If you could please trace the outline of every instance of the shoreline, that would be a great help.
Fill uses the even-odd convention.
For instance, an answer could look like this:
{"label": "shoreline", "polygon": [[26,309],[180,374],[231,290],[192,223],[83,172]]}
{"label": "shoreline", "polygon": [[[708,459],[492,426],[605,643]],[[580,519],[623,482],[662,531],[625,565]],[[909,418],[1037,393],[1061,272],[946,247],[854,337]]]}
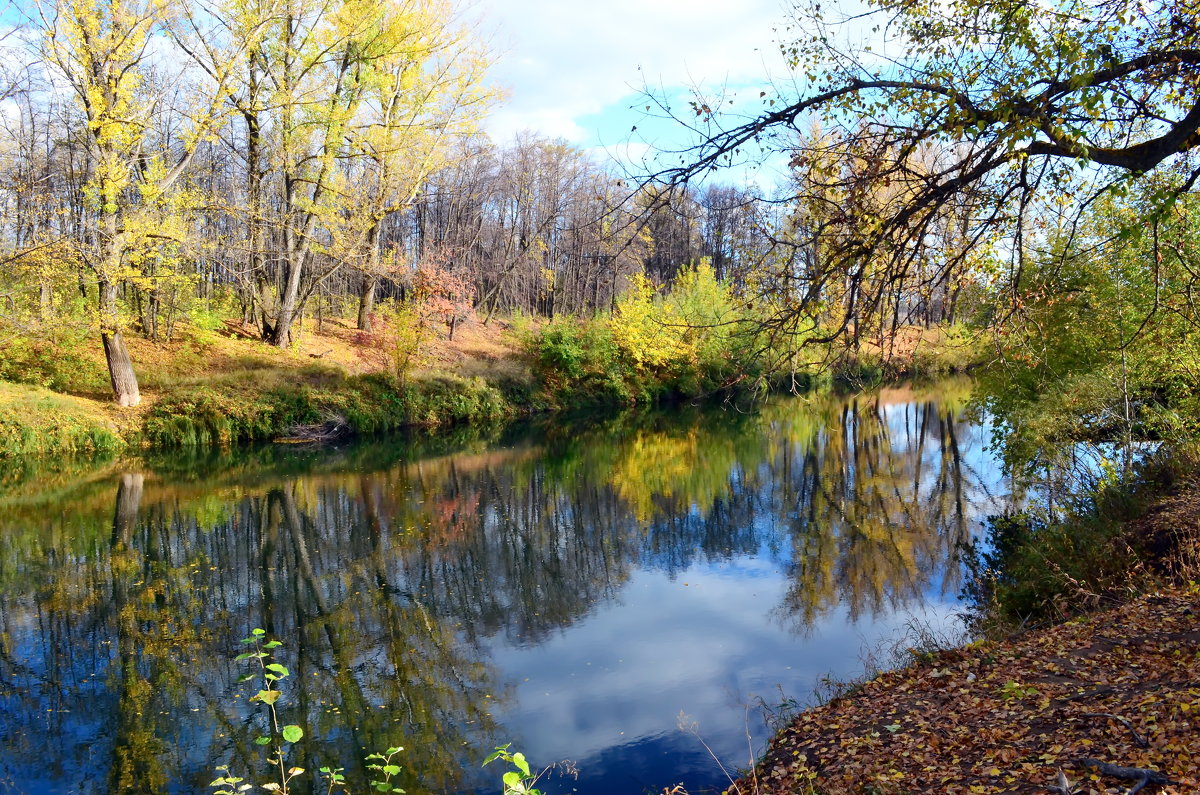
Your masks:
{"label": "shoreline", "polygon": [[725,790],[725,795],[767,795],[777,793],[999,793],[1003,792],[1074,793],[1124,792],[1145,778],[1145,791],[1177,795],[1200,791],[1200,756],[1193,751],[1200,721],[1200,588],[1193,571],[1200,558],[1200,480],[1190,480],[1181,488],[1161,497],[1125,525],[1130,533],[1140,534],[1152,556],[1130,572],[1125,597],[1117,604],[994,640],[977,640],[955,648],[932,651],[909,649],[913,662],[854,685],[825,704],[803,710],[774,734],[764,755],[751,770]]}
{"label": "shoreline", "polygon": [[940,342],[940,330],[907,332],[911,345],[883,366],[871,357],[844,363],[840,372],[806,370],[772,379],[762,373],[754,385],[739,378],[709,382],[695,378],[672,379],[661,373],[625,369],[619,377],[632,380],[616,389],[588,369],[604,364],[599,360],[586,365],[541,361],[531,347],[530,329],[511,322],[461,324],[453,339],[441,332],[428,342],[419,367],[396,377],[378,340],[359,331],[348,318],[328,318],[316,329],[307,330],[295,348],[279,349],[253,337],[254,330],[230,318],[211,329],[185,327],[172,342],[154,342],[131,335],[128,342],[137,368],[143,373],[143,404],[122,410],[111,401],[105,361],[97,347],[62,352],[20,382],[0,381],[0,468],[22,459],[194,448],[228,449],[241,444],[310,435],[321,426],[339,426],[349,435],[370,435],[406,429],[436,430],[466,424],[503,422],[535,415],[645,405],[665,405],[748,389],[784,392],[800,387],[806,393],[836,384],[858,390],[918,376],[952,376],[973,364],[956,343]]}

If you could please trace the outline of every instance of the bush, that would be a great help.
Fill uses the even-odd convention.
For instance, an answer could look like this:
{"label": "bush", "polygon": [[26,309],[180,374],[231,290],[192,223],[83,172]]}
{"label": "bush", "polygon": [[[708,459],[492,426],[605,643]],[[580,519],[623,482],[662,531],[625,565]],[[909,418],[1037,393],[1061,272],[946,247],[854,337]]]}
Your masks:
{"label": "bush", "polygon": [[1106,601],[1123,594],[1137,555],[1123,536],[1121,521],[1097,516],[1075,518],[1069,521],[1051,522],[1027,513],[989,517],[986,541],[969,556],[968,567],[970,576],[963,593],[972,603],[971,617],[977,631],[997,627],[1006,631],[1045,620],[1060,620],[1075,614],[1100,607]]}
{"label": "bush", "polygon": [[930,341],[922,343],[914,350],[909,368],[911,373],[929,376],[965,372],[970,368],[986,360],[987,354],[984,338],[980,334],[961,324],[953,324],[937,330],[931,337]]}
{"label": "bush", "polygon": [[972,604],[970,617],[977,630],[1008,629],[1044,620],[1056,620],[1127,599],[1134,590],[1154,585],[1152,576],[1132,577],[1145,564],[1161,572],[1170,568],[1172,550],[1137,520],[1196,471],[1196,451],[1182,450],[1151,456],[1137,465],[1135,476],[1125,482],[1098,474],[1088,487],[1059,497],[1060,511],[1034,507],[1020,513],[989,517],[985,538],[969,546],[966,561],[968,579],[963,594]]}
{"label": "bush", "polygon": [[604,323],[564,317],[552,322],[525,338],[524,346],[530,358],[533,371],[550,405],[554,407],[632,403],[636,391],[633,383],[636,379],[633,371],[623,359],[610,327]]}

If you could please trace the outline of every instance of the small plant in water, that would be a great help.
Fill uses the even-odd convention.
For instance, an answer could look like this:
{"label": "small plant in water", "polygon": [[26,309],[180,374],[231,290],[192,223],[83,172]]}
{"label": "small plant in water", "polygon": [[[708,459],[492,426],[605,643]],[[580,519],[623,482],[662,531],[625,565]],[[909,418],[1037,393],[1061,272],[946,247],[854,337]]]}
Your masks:
{"label": "small plant in water", "polygon": [[367,768],[372,771],[372,776],[382,776],[381,780],[374,780],[370,782],[373,789],[380,792],[404,793],[406,791],[391,784],[391,778],[401,772],[401,767],[392,762],[393,757],[403,751],[403,747],[390,747],[383,754],[373,753],[367,756]]}
{"label": "small plant in water", "polygon": [[[260,680],[259,690],[249,701],[265,704],[269,714],[269,733],[258,736],[254,741],[258,746],[272,746],[267,762],[278,771],[278,779],[261,785],[264,790],[286,794],[293,779],[306,771],[301,767],[287,767],[285,747],[298,742],[305,734],[299,725],[280,725],[276,704],[281,694],[277,683],[291,674],[286,667],[272,659],[272,651],[283,644],[276,640],[267,640],[265,630],[256,627],[249,637],[242,639],[240,643],[251,648],[235,657],[236,661],[252,661],[258,669],[239,677],[240,682]],[[218,768],[223,774],[209,784],[217,788],[212,795],[235,795],[249,787],[242,778],[229,775],[227,765]]]}
{"label": "small plant in water", "polygon": [[497,747],[483,762],[484,766],[497,759],[507,762],[515,769],[505,772],[502,778],[504,795],[542,795],[544,794],[533,786],[545,771],[541,771],[536,774],[532,773],[529,763],[521,752],[509,752],[510,744]]}
{"label": "small plant in water", "polygon": [[[305,736],[301,726],[293,724],[281,725],[276,705],[282,695],[278,683],[290,675],[288,668],[273,659],[273,652],[284,644],[275,639],[267,639],[265,630],[257,628],[240,643],[251,648],[237,656],[234,660],[251,662],[257,669],[240,677],[239,682],[260,681],[259,690],[248,700],[263,704],[269,712],[269,733],[258,736],[254,741],[258,746],[272,746],[267,761],[278,773],[278,779],[258,785],[262,790],[287,795],[292,780],[306,772],[303,768],[286,766],[287,749]],[[498,758],[508,762],[514,769],[503,774],[504,795],[544,795],[533,786],[549,767],[534,774],[523,753],[510,751],[510,743],[499,747],[483,762],[484,766]],[[366,756],[366,767],[371,775],[370,787],[373,791],[404,794],[405,790],[391,782],[403,770],[393,759],[405,749],[396,745],[381,753],[371,753]],[[256,787],[243,777],[232,775],[227,765],[217,766],[218,777],[208,785],[215,788],[212,795],[239,795]],[[329,795],[337,791],[351,793],[342,767],[319,767],[319,774],[326,781]]]}

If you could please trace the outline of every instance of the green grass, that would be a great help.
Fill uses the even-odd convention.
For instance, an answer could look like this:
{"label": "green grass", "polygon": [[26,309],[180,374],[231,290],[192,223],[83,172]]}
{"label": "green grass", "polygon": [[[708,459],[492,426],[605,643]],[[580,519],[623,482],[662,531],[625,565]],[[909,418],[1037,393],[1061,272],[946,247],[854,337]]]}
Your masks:
{"label": "green grass", "polygon": [[342,419],[355,434],[374,434],[409,427],[437,428],[463,423],[493,422],[514,416],[524,409],[498,388],[477,378],[466,379],[448,375],[419,380],[405,387],[379,375],[346,376],[336,370],[309,367],[301,371],[291,370],[213,379],[202,386],[182,388],[157,402],[143,421],[142,436],[153,448],[222,447],[285,436],[296,426],[322,423],[333,416]]}
{"label": "green grass", "polygon": [[42,387],[0,382],[0,459],[20,457],[90,455],[117,453],[126,446],[121,434],[109,415],[95,401],[59,394]]}

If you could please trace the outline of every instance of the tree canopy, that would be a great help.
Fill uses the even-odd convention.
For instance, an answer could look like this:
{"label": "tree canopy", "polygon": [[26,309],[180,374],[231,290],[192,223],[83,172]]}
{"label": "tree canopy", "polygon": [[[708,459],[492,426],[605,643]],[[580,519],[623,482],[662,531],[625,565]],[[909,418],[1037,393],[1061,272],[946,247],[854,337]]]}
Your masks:
{"label": "tree canopy", "polygon": [[[1194,184],[1200,170],[1193,153],[1200,141],[1200,37],[1196,3],[1074,0],[1044,4],[1010,1],[870,0],[864,14],[837,17],[819,3],[798,8],[781,47],[795,82],[763,94],[760,114],[736,117],[698,96],[690,108],[705,137],[655,178],[683,183],[720,168],[785,153],[796,176],[783,198],[795,206],[793,228],[777,242],[807,255],[777,259],[792,290],[775,321],[780,328],[824,323],[827,340],[854,334],[854,317],[883,316],[903,287],[920,289],[961,280],[965,271],[981,267],[980,251],[1008,256],[1017,276],[1029,238],[1049,228],[1070,228],[1099,194],[1124,194],[1133,182],[1153,172],[1163,174],[1149,211],[1152,215]],[[854,310],[830,313],[833,303]]]}

